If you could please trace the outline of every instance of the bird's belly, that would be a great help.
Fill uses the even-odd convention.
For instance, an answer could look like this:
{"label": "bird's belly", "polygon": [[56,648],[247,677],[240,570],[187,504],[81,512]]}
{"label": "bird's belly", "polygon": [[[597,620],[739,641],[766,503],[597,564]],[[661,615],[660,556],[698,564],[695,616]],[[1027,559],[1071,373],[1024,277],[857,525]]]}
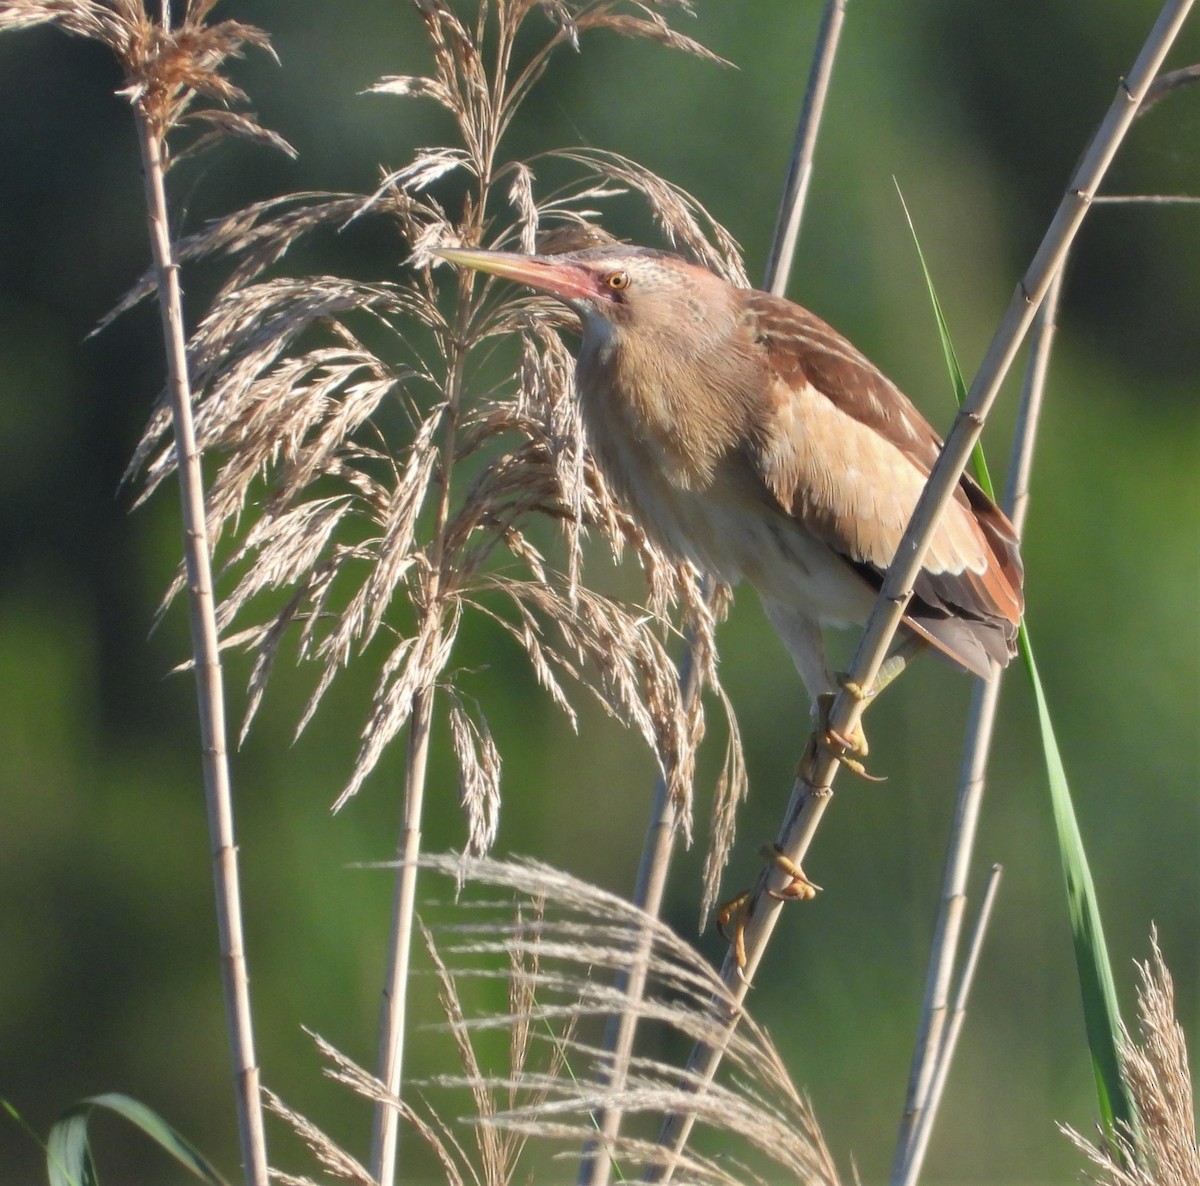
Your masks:
{"label": "bird's belly", "polygon": [[635,520],[669,555],[687,560],[731,585],[745,578],[765,599],[791,606],[823,624],[839,626],[865,622],[875,599],[868,587],[844,560],[788,516],[720,478],[704,489],[689,489],[672,483],[650,457],[617,457],[611,449],[598,450],[601,466]]}
{"label": "bird's belly", "polygon": [[735,571],[756,589],[762,598],[798,609],[804,616],[835,627],[863,623],[869,614],[875,599],[862,580],[842,558],[790,518],[761,503],[742,505],[735,501],[710,507],[708,527],[715,561],[711,566],[720,576],[723,568]]}

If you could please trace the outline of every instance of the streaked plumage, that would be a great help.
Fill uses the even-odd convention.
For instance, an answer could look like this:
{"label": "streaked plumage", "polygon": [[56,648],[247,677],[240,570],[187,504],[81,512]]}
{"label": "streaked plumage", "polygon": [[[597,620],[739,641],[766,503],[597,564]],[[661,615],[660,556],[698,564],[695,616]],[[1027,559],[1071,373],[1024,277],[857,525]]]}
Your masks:
{"label": "streaked plumage", "polygon": [[[602,471],[632,515],[664,548],[733,584],[743,578],[754,585],[813,697],[832,689],[820,627],[863,623],[942,443],[917,409],[867,358],[817,316],[786,300],[731,285],[709,271],[666,252],[608,244],[564,255],[526,256],[498,252],[447,250],[438,253],[450,261],[524,283],[558,297],[578,312],[583,326],[577,380],[587,438]],[[1022,605],[1022,573],[1013,526],[970,478],[965,477],[933,540],[904,622],[953,664],[982,676],[1011,659]]]}

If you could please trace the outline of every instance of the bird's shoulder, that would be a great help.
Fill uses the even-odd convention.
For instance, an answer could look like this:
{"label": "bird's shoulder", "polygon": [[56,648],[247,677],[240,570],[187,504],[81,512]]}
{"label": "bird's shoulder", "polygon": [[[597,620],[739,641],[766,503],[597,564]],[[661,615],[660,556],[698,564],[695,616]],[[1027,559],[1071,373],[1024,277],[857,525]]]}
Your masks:
{"label": "bird's shoulder", "polygon": [[898,449],[911,464],[928,474],[941,448],[941,440],[918,409],[882,371],[840,333],[814,313],[792,302],[761,291],[747,290],[742,312],[743,322],[768,371],[773,390],[782,393],[810,388],[863,428],[873,432]]}

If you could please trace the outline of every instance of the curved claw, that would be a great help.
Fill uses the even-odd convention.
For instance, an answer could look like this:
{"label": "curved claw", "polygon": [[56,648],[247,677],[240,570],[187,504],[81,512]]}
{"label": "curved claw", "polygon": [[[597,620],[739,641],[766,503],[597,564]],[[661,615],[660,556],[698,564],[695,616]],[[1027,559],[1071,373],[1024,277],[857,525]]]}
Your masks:
{"label": "curved claw", "polygon": [[800,866],[784,854],[777,844],[763,845],[758,852],[760,856],[788,876],[790,880],[778,890],[767,888],[768,895],[778,901],[812,900],[821,889],[807,877]]}
{"label": "curved claw", "polygon": [[870,688],[865,688],[857,682],[850,679],[846,673],[836,672],[835,678],[840,688],[847,692],[853,699],[861,703],[868,702],[878,695],[881,689],[878,683]]}
{"label": "curved claw", "polygon": [[739,925],[744,926],[744,918],[740,917],[748,910],[751,899],[753,895],[752,891],[743,891],[720,906],[715,917],[716,929],[723,940],[732,944],[734,940],[727,931],[727,927],[735,915],[739,915]]}

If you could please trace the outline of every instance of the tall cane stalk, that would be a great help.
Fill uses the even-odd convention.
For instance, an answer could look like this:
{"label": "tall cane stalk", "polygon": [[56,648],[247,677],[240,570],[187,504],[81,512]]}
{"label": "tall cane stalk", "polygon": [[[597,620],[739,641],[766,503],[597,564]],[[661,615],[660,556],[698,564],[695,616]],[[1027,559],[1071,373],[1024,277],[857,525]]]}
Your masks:
{"label": "tall cane stalk", "polygon": [[240,1144],[248,1186],[268,1186],[268,1169],[245,952],[227,740],[223,682],[200,459],[193,423],[178,265],[170,239],[161,138],[149,118],[139,108],[136,115],[160,311],[168,371],[168,387],[181,492],[185,561],[207,810],[211,844],[222,975],[233,1063]]}

